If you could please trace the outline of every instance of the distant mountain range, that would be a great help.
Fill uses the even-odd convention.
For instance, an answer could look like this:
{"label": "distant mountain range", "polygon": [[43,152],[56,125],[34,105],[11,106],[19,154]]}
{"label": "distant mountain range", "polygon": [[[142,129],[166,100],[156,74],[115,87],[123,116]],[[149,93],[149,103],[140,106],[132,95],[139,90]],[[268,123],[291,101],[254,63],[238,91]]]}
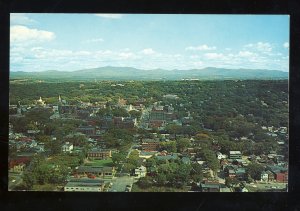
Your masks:
{"label": "distant mountain range", "polygon": [[211,80],[238,79],[268,79],[272,80],[283,79],[288,79],[288,72],[286,72],[275,70],[251,69],[229,69],[209,67],[202,69],[178,70],[167,70],[161,69],[145,70],[128,67],[114,67],[109,66],[97,68],[79,70],[75,71],[61,71],[51,70],[39,72],[21,72],[23,71],[16,72],[10,71],[10,79],[26,79],[49,80],[66,80],[70,81],[97,80],[177,80],[188,79]]}

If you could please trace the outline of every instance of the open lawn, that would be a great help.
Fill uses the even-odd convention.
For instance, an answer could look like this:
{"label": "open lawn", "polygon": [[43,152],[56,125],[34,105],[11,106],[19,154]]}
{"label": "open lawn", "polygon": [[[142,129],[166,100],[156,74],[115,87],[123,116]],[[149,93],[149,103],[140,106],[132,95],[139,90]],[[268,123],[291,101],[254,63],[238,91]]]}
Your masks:
{"label": "open lawn", "polygon": [[112,159],[110,157],[109,159],[101,160],[97,160],[85,161],[87,162],[83,165],[88,166],[99,166],[112,167],[113,165]]}
{"label": "open lawn", "polygon": [[144,189],[140,188],[137,184],[133,184],[131,192],[187,192],[191,189],[182,188],[182,189],[170,187],[160,187],[154,186]]}

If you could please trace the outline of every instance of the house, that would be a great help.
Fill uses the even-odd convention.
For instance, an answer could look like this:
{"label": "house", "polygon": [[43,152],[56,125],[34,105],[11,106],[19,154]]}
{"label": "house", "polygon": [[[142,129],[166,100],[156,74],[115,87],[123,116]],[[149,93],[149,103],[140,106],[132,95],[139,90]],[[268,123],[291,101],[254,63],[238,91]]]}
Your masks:
{"label": "house", "polygon": [[229,154],[229,159],[242,159],[242,155],[240,151],[230,151]]}
{"label": "house", "polygon": [[216,183],[205,183],[207,184],[202,183],[201,182],[200,187],[201,192],[220,192],[220,184]]}
{"label": "house", "polygon": [[261,176],[261,181],[264,182],[268,181],[268,173],[266,171],[262,171]]}
{"label": "house", "polygon": [[115,174],[115,168],[113,167],[94,166],[79,166],[75,173],[81,176],[85,176],[84,177],[91,175],[105,179],[112,179]]}
{"label": "house", "polygon": [[217,152],[216,155],[219,160],[224,159],[228,156],[222,154],[221,152]]}
{"label": "house", "polygon": [[86,135],[95,135],[95,131],[96,133],[95,128],[96,127],[90,126],[81,126],[79,127],[78,127],[77,131],[82,133]]}
{"label": "house", "polygon": [[173,154],[163,155],[158,155],[155,157],[159,160],[165,160],[163,161],[169,160],[167,161],[171,160],[175,160],[178,159],[178,154],[176,153],[171,153]]}
{"label": "house", "polygon": [[24,170],[26,165],[24,163],[20,163],[15,165],[11,168],[10,167],[10,171],[15,172],[23,172],[23,170]]}
{"label": "house", "polygon": [[158,150],[160,145],[159,142],[159,141],[152,139],[143,139],[141,146],[142,144],[142,150],[147,151],[156,151]]}
{"label": "house", "polygon": [[235,168],[233,166],[229,165],[227,165],[224,169],[225,176],[228,177],[232,178],[236,177],[236,175]]}
{"label": "house", "polygon": [[87,152],[87,157],[90,159],[98,159],[102,160],[103,159],[107,159],[112,157],[112,153],[111,150],[105,150],[97,149],[93,149]]}
{"label": "house", "polygon": [[62,147],[62,152],[66,152],[71,153],[73,149],[73,144],[68,142],[66,142]]}
{"label": "house", "polygon": [[275,180],[275,176],[273,172],[272,174],[272,172],[268,170],[267,169],[266,174],[268,174],[268,181],[271,182]]}
{"label": "house", "polygon": [[236,178],[242,181],[246,179],[246,172],[245,168],[237,168],[235,171]]}
{"label": "house", "polygon": [[135,169],[135,177],[138,178],[145,177],[147,173],[147,168],[143,166],[139,166],[141,167]]}
{"label": "house", "polygon": [[288,182],[288,172],[287,168],[281,167],[283,166],[274,165],[272,166],[267,166],[267,170],[271,171],[274,175],[274,179],[278,182]]}
{"label": "house", "polygon": [[85,179],[79,178],[81,179],[74,179],[70,180],[66,185],[65,184],[64,191],[69,192],[103,192],[104,186],[105,185],[103,180],[95,179],[83,178]]}

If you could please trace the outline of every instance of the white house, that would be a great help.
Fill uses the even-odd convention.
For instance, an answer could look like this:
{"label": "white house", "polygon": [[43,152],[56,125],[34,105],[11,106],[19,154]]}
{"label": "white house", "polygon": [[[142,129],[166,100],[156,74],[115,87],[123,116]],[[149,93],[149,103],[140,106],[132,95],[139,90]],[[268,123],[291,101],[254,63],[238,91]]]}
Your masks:
{"label": "white house", "polygon": [[147,171],[146,167],[142,166],[138,167],[140,168],[135,169],[135,176],[136,178],[145,177],[147,172]]}
{"label": "white house", "polygon": [[221,153],[222,152],[217,152],[216,155],[219,160],[224,159],[227,157],[227,156]]}
{"label": "white house", "polygon": [[68,142],[66,142],[62,147],[62,151],[65,152],[70,152],[68,153],[72,152],[73,148],[73,144],[72,144]]}
{"label": "white house", "polygon": [[261,181],[265,181],[264,182],[268,181],[268,175],[264,170],[261,174]]}

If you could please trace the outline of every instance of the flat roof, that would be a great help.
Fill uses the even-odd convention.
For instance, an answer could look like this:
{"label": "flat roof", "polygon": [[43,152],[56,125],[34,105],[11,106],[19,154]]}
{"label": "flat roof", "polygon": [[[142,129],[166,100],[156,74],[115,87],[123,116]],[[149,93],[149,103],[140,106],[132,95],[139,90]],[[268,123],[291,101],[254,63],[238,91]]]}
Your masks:
{"label": "flat roof", "polygon": [[101,186],[104,182],[103,180],[95,179],[73,179],[69,181],[65,186],[66,187],[73,187],[75,186],[88,187]]}
{"label": "flat roof", "polygon": [[241,152],[239,151],[231,151],[228,153],[233,154],[241,154]]}

